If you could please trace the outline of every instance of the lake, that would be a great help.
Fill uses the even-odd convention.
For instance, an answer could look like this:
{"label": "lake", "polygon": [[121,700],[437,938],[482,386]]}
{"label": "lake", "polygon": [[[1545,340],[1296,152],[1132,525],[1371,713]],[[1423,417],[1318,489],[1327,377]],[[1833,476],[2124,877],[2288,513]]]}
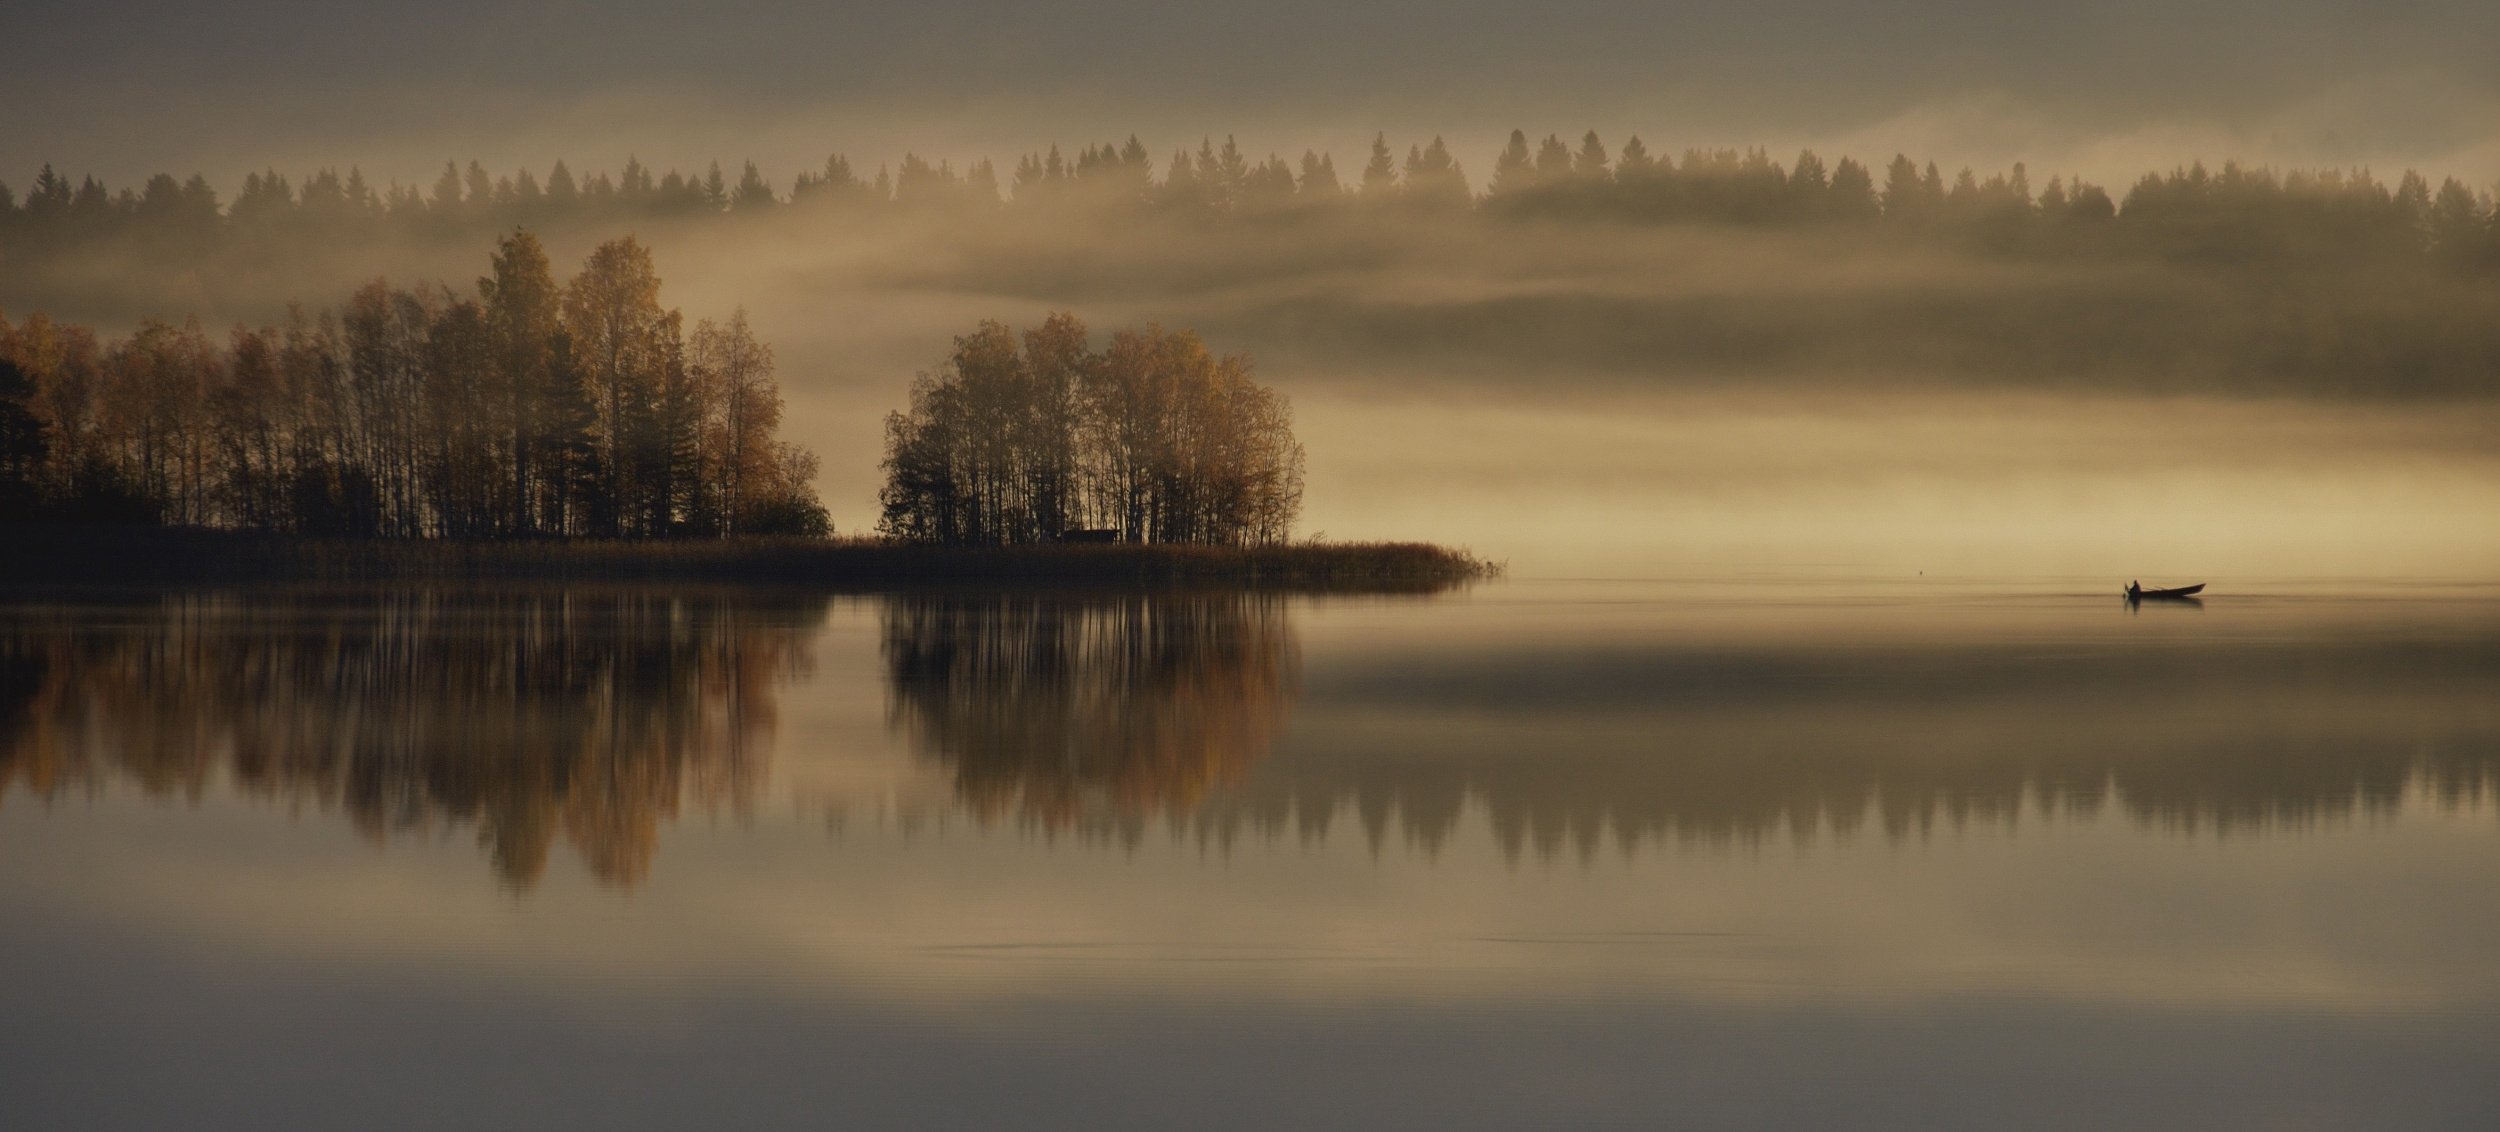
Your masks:
{"label": "lake", "polygon": [[2204,603],[2121,603],[2117,579],[1862,577],[1835,568],[1634,582],[1506,581],[1433,597],[938,592],[867,596],[631,588],[292,590],[15,596],[0,601],[0,1120],[16,1128],[1354,1127],[2493,1128],[2500,1116],[2500,586],[2219,579]]}

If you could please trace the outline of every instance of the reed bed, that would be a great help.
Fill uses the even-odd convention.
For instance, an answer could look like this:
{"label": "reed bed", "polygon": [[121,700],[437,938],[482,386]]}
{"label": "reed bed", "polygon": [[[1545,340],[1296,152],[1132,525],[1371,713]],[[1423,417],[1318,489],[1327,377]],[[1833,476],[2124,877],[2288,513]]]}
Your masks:
{"label": "reed bed", "polygon": [[830,539],[426,541],[303,539],[198,529],[24,526],[0,528],[0,582],[53,584],[199,582],[588,581],[672,581],[761,584],[860,590],[930,585],[1031,585],[1165,588],[1218,586],[1295,591],[1423,592],[1498,576],[1502,567],[1465,551],[1417,542],[1334,542],[1245,547],[1150,544],[1072,544],[985,548],[938,547],[867,538]]}

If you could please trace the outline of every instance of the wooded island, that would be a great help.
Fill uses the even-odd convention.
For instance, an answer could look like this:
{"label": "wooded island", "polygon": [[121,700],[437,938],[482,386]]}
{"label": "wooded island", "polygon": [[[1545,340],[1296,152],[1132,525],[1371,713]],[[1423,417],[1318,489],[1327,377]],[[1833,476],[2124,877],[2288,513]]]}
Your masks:
{"label": "wooded island", "polygon": [[755,339],[742,312],[693,326],[661,301],[651,253],[632,236],[602,243],[561,287],[537,238],[519,229],[501,239],[474,292],[373,282],[317,316],[297,306],[286,327],[237,327],[221,346],[198,325],[149,320],[120,340],[36,315],[15,326],[0,318],[0,521],[9,533],[0,576],[57,580],[678,577],[796,582],[1008,579],[1310,586],[1455,580],[1488,572],[1471,556],[1415,544],[1287,545],[1301,501],[1303,457],[1284,397],[1252,380],[1247,357],[1214,355],[1192,332],[1119,331],[1097,352],[1079,320],[1061,313],[1023,335],[983,322],[888,420],[880,538],[837,540],[811,485],[817,457],[774,436],[783,413],[771,348]]}

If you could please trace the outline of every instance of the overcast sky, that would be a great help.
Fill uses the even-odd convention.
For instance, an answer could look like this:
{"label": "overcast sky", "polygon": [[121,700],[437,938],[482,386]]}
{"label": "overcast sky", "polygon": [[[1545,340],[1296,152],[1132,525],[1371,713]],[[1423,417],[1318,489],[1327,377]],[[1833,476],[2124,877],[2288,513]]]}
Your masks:
{"label": "overcast sky", "polygon": [[752,2],[438,0],[380,5],[290,0],[9,0],[0,7],[0,179],[22,189],[42,161],[121,183],[155,170],[204,171],[228,190],[245,169],[360,165],[373,179],[427,180],[444,159],[612,169],[630,152],[663,167],[757,159],[777,181],[839,149],[872,166],[910,149],[958,160],[1138,133],[1158,149],[1233,132],[1254,152],[1333,148],[1343,166],[1376,129],[1402,143],[1446,133],[1479,184],[1504,131],[1641,133],[1653,149],[1758,143],[1884,157],[1897,150],[1990,168],[2014,160],[2111,179],[2193,157],[2420,167],[2489,184],[2500,179],[2500,9],[2492,0],[2095,0],[2018,4],[1977,0],[1713,0],[1682,4],[1558,0],[1531,5],[1459,0],[1281,0],[1233,6],[1106,0],[1053,4],[980,0],[790,5]]}

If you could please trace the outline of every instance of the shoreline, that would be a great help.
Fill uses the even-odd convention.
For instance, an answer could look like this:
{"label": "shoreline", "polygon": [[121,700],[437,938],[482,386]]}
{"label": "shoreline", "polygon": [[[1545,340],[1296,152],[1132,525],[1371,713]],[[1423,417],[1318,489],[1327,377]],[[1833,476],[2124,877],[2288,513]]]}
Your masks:
{"label": "shoreline", "polygon": [[856,591],[934,586],[1089,587],[1132,589],[1231,588],[1287,592],[1426,593],[1500,576],[1502,567],[1466,552],[1419,542],[1314,543],[1243,547],[1161,544],[1061,544],[1009,547],[938,547],[867,538],[651,540],[366,540],[307,538],[194,528],[0,524],[0,586],[416,582],[668,582],[749,584]]}

